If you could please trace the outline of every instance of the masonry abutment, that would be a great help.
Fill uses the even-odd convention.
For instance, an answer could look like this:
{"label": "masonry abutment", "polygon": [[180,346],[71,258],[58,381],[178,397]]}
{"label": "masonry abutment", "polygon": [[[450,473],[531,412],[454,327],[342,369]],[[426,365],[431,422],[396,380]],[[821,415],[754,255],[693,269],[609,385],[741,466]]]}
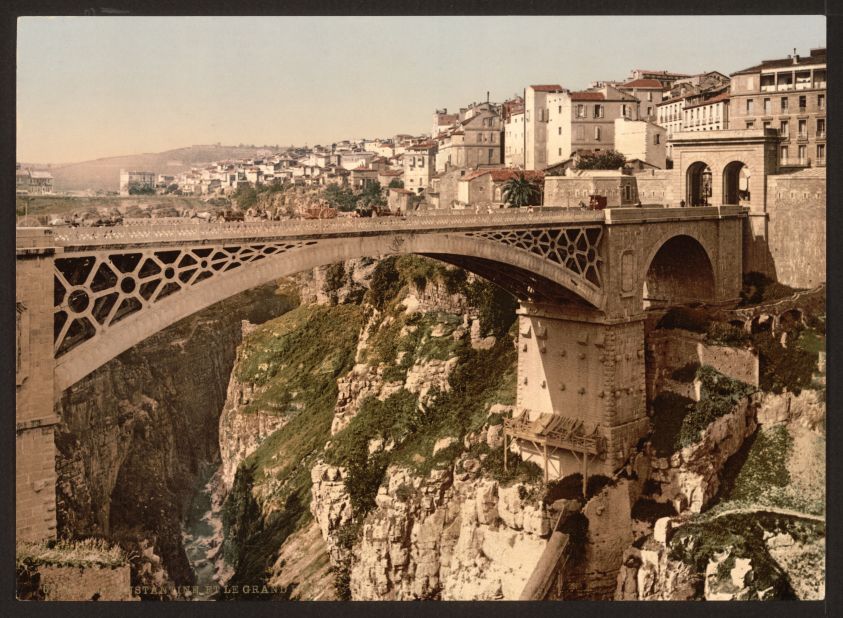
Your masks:
{"label": "masonry abutment", "polygon": [[53,384],[54,363],[53,358],[53,258],[55,250],[49,229],[17,229],[16,300],[16,476],[15,480],[16,502],[16,539],[21,540],[35,540],[56,538],[56,482],[54,429],[59,420],[54,411]]}
{"label": "masonry abutment", "polygon": [[[523,457],[545,468],[550,479],[584,471],[583,457],[588,456],[587,473],[610,475],[624,464],[639,441],[649,430],[646,402],[644,359],[644,319],[607,320],[600,312],[570,307],[559,307],[522,303],[518,312],[518,364],[517,415],[530,421],[534,437],[520,437],[517,443]],[[553,446],[554,441],[561,443],[570,442],[571,449]],[[592,442],[597,452],[587,453]],[[558,419],[551,422],[549,414]],[[525,425],[521,431],[530,433]],[[545,458],[545,442],[548,446]]]}

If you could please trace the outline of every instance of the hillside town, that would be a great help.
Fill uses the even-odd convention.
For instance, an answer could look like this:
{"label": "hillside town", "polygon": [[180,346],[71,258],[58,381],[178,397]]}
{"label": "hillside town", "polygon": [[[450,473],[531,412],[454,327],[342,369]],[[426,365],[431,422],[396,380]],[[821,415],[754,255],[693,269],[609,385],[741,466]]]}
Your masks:
{"label": "hillside town", "polygon": [[[359,196],[366,194],[361,214],[401,214],[432,209],[485,211],[511,205],[518,190],[505,191],[520,178],[527,187],[523,205],[607,207],[665,202],[667,196],[677,205],[704,205],[712,197],[710,170],[700,169],[696,196],[669,196],[665,171],[673,168],[674,141],[684,133],[764,129],[775,131],[781,139],[777,158],[780,174],[826,165],[826,48],[761,62],[728,75],[714,70],[694,75],[663,70],[633,69],[625,81],[593,81],[587,90],[575,91],[558,84],[530,84],[520,94],[502,102],[472,102],[458,110],[436,109],[429,133],[343,141],[310,147],[296,147],[254,158],[218,161],[174,175],[138,170],[120,170],[119,195],[188,195],[217,204],[246,202],[249,217],[286,219],[290,214],[269,213],[253,206],[249,191],[279,191],[294,186],[309,196],[292,215],[314,218],[361,213]],[[17,168],[15,177],[18,195],[43,195],[55,192],[50,171]],[[748,168],[736,172],[736,203],[750,199]]]}

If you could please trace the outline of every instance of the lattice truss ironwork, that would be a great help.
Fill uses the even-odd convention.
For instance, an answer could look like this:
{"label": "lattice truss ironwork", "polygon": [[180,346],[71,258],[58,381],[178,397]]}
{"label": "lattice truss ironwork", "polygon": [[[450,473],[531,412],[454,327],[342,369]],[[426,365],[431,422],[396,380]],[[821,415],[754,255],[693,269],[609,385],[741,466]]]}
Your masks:
{"label": "lattice truss ironwork", "polygon": [[219,277],[245,264],[317,243],[311,240],[260,244],[186,247],[169,249],[144,249],[116,251],[57,258],[55,262],[54,281],[54,344],[57,357],[128,317],[174,294],[199,284],[207,279]]}
{"label": "lattice truss ironwork", "polygon": [[468,236],[478,237],[496,241],[538,255],[559,265],[576,275],[584,278],[597,287],[602,287],[601,270],[602,259],[599,252],[599,247],[603,231],[602,226],[586,226],[583,227],[499,231],[467,232]]}

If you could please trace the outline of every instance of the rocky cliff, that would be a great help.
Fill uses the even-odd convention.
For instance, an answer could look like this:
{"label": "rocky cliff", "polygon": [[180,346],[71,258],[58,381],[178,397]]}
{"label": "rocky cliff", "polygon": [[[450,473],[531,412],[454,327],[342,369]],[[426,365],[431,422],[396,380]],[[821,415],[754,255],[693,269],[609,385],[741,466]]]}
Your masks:
{"label": "rocky cliff", "polygon": [[100,536],[119,541],[138,556],[133,565],[133,583],[141,582],[153,570],[162,573],[156,578],[178,584],[192,584],[193,574],[182,547],[180,523],[184,503],[190,496],[200,463],[218,458],[217,419],[226,395],[225,387],[234,362],[235,349],[241,338],[240,319],[260,322],[289,309],[293,303],[269,286],[237,296],[186,319],[128,351],[64,392],[56,408],[63,422],[57,432],[58,512],[59,536],[69,538]]}

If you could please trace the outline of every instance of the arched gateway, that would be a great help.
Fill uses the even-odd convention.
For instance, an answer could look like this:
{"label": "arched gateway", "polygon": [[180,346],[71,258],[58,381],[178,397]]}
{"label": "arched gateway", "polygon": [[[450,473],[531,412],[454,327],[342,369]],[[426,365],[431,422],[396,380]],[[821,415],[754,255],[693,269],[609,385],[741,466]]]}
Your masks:
{"label": "arched gateway", "polygon": [[[743,213],[739,208],[657,209],[533,213],[507,212],[484,216],[423,216],[391,219],[201,225],[152,225],[137,227],[50,230],[44,228],[18,229],[16,310],[17,356],[17,537],[42,538],[55,535],[54,402],[57,394],[127,349],[182,318],[230,296],[285,275],[356,257],[415,253],[461,266],[507,289],[519,299],[518,405],[526,426],[511,429],[527,457],[550,448],[558,473],[571,473],[571,461],[590,461],[591,470],[610,473],[623,463],[648,428],[644,382],[642,307],[646,282],[661,281],[659,289],[669,289],[675,275],[661,262],[660,251],[682,251],[688,237],[700,245],[712,269],[703,292],[712,302],[737,297],[741,279],[740,244]],[[556,420],[548,431],[535,431],[534,422],[543,425],[549,416]],[[652,267],[662,278],[652,279]]]}

